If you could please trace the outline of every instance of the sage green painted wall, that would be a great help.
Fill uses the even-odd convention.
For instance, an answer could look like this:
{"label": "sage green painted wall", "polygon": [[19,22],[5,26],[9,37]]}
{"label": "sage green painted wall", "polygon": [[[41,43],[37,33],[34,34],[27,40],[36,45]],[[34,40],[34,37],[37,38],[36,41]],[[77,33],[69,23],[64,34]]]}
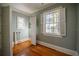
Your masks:
{"label": "sage green painted wall", "polygon": [[77,4],[77,44],[76,42],[77,46],[77,50],[79,54],[79,4]]}
{"label": "sage green painted wall", "polygon": [[5,6],[7,7],[2,7],[2,19],[1,17],[2,21],[1,22],[2,26],[1,24],[2,28],[1,26],[2,34],[1,32],[2,36],[2,55],[7,56],[8,56],[12,55],[11,51],[12,53],[11,49],[12,51],[11,46],[11,44],[9,44],[13,42],[11,42],[12,36],[11,29],[12,31],[11,26],[11,10],[9,6]]}
{"label": "sage green painted wall", "polygon": [[[29,17],[21,13],[20,13],[13,11],[12,14],[12,22],[13,32],[20,32],[20,37],[17,33],[16,38],[16,40],[28,39],[29,37],[29,30],[28,26],[29,24],[29,20],[28,22]],[[17,16],[20,16],[25,18],[25,29],[17,29],[17,21],[16,23],[17,19]]]}
{"label": "sage green painted wall", "polygon": [[[72,50],[76,50],[76,5],[74,4],[69,4],[63,3],[65,4],[58,4],[52,5],[52,6],[38,12],[37,13],[37,40],[41,41],[52,44],[62,47],[67,48]],[[52,9],[56,7],[60,7],[59,6],[65,7],[66,9],[66,29],[67,29],[66,33],[67,35],[66,36],[61,38],[57,37],[50,36],[46,36],[41,33],[41,29],[40,18],[39,16],[41,15],[39,14],[46,10]]]}
{"label": "sage green painted wall", "polygon": [[0,56],[1,54],[1,5],[0,7]]}

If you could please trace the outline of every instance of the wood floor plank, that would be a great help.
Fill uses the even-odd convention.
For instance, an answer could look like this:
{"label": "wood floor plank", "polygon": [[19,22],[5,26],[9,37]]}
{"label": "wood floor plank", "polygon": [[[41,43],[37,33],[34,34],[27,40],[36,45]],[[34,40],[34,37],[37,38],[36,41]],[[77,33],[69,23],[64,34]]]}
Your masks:
{"label": "wood floor plank", "polygon": [[55,50],[53,49],[51,49],[42,45],[38,44],[36,46],[32,45],[30,41],[25,41],[25,42],[15,45],[15,47],[13,47],[13,55],[16,56],[69,56],[69,55]]}

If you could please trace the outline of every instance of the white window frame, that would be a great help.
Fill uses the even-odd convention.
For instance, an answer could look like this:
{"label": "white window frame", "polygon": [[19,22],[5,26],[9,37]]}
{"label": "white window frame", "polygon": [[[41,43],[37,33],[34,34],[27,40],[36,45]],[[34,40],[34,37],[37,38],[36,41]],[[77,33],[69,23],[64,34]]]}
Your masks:
{"label": "white window frame", "polygon": [[[62,7],[59,7],[51,10],[46,11],[41,14],[41,31],[44,35],[46,35],[46,36],[62,37],[62,36],[66,36],[66,15],[65,15],[65,8]],[[45,25],[46,25],[44,20],[44,22],[43,16],[46,13],[51,11],[53,12],[59,9],[60,9],[60,24],[59,24],[60,29],[59,30],[60,31],[60,35],[54,34],[54,33],[46,33],[46,28],[45,28]],[[61,17],[61,16],[63,16]],[[62,26],[63,25],[63,26]],[[62,28],[61,27],[62,27]],[[63,31],[62,31],[63,30]]]}

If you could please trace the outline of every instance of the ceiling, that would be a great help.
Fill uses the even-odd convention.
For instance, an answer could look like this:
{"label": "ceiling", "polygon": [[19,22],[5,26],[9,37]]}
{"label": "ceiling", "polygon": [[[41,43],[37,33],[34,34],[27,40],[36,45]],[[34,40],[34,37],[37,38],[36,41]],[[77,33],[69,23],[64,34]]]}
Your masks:
{"label": "ceiling", "polygon": [[56,3],[10,3],[4,4],[6,3],[2,4],[5,6],[9,5],[16,9],[21,10],[19,11],[23,11],[27,13],[31,14],[45,8],[54,4]]}

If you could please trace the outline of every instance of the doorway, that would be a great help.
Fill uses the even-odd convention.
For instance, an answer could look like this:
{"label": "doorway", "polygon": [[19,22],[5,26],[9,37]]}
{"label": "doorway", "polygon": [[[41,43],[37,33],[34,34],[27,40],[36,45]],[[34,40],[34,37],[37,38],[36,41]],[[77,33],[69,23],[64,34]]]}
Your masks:
{"label": "doorway", "polygon": [[[13,34],[13,38],[12,42],[13,40],[12,44],[13,50],[13,54],[16,54],[21,51],[22,49],[23,47],[23,49],[29,46],[30,46],[30,44],[36,45],[36,17],[34,16],[27,16],[21,13],[15,12],[17,11],[12,11],[12,30]],[[17,50],[18,52],[16,52]],[[27,43],[27,41],[28,41],[28,42]],[[25,46],[22,46],[23,45]]]}
{"label": "doorway", "polygon": [[12,14],[12,26],[13,38],[13,43],[14,41],[13,45],[23,42],[29,39],[29,17],[24,15],[25,14],[23,14],[13,11]]}

